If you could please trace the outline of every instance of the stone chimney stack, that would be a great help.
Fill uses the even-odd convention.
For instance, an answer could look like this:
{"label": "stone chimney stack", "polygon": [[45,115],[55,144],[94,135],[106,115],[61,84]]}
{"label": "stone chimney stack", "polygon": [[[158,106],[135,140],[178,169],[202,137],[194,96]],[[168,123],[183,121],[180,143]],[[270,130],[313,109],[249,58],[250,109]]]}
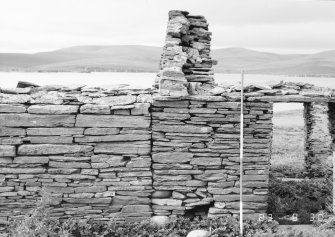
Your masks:
{"label": "stone chimney stack", "polygon": [[167,29],[167,33],[160,64],[160,70],[156,79],[155,86],[159,88],[160,94],[166,96],[180,96],[195,95],[199,94],[204,95],[208,94],[210,90],[214,87],[214,82],[212,65],[216,64],[216,61],[212,60],[210,56],[210,50],[211,32],[208,31],[208,25],[207,21],[203,16],[195,15],[189,15],[189,13],[185,11],[180,11],[174,10],[169,12],[169,19]]}

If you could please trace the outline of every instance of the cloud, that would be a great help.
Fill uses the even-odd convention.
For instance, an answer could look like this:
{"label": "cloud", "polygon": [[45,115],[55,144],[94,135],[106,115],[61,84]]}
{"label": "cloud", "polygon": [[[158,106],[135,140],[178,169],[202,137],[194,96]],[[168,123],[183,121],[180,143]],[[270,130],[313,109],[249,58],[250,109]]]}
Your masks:
{"label": "cloud", "polygon": [[36,52],[36,50],[49,50],[76,45],[99,44],[140,44],[161,46],[164,42],[168,11],[172,9],[182,9],[187,10],[194,14],[202,14],[207,18],[213,33],[213,47],[233,46],[257,48],[304,50],[314,50],[330,48],[335,48],[335,36],[333,32],[335,19],[335,3],[328,1],[276,0],[210,0],[206,2],[202,0],[97,0],[47,0],[10,0],[2,2],[0,13],[0,25],[1,33],[0,42],[1,52]]}

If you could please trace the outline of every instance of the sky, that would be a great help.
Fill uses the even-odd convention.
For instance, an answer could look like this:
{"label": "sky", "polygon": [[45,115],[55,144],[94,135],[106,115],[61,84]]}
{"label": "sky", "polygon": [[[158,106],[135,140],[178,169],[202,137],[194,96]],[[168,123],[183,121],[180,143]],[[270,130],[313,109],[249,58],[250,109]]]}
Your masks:
{"label": "sky", "polygon": [[193,14],[203,15],[208,19],[209,29],[213,33],[212,40],[212,48],[240,47],[278,53],[310,53],[335,49],[335,1],[309,0],[0,0],[0,53],[31,53],[55,50],[61,48],[80,45],[142,45],[163,46],[169,10],[173,9],[186,10]]}

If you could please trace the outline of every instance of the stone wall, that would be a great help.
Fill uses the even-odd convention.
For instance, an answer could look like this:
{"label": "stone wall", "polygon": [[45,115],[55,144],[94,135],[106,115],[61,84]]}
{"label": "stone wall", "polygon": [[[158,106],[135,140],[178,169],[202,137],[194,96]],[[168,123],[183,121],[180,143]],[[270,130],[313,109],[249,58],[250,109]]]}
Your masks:
{"label": "stone wall", "polygon": [[325,176],[327,180],[327,184],[328,190],[332,195],[328,196],[326,202],[327,204],[326,209],[330,212],[331,212],[335,213],[335,207],[334,209],[335,201],[335,197],[334,193],[335,191],[333,175],[335,167],[334,168],[335,156],[334,142],[335,140],[335,103],[329,103],[328,111],[329,117],[329,129],[331,137],[331,153],[327,160],[327,162],[323,164],[326,166],[327,170]]}
{"label": "stone wall", "polygon": [[306,156],[305,163],[308,173],[310,177],[324,177],[327,173],[328,159],[332,157],[332,145],[333,139],[330,132],[331,127],[329,121],[329,107],[328,103],[321,103],[311,102],[304,104],[304,117],[306,132],[306,137],[305,146]]}
{"label": "stone wall", "polygon": [[[109,220],[113,217],[123,220],[138,220],[152,215],[149,197],[152,191],[151,152],[151,117],[149,110],[151,99],[151,91],[103,90],[92,88],[83,89],[77,88],[67,88],[43,87],[8,90],[3,88],[0,97],[0,221],[7,221],[9,217],[22,215],[35,205],[40,196],[42,190],[52,195],[52,215],[62,218],[74,217],[85,218],[91,217],[97,220]],[[26,93],[24,94],[8,94],[10,93]]]}
{"label": "stone wall", "polygon": [[[167,40],[163,50],[159,80],[159,90],[134,90],[118,87],[108,89],[52,86],[9,89],[0,89],[0,223],[8,221],[12,217],[20,217],[33,207],[41,196],[42,191],[51,195],[52,216],[61,218],[78,217],[99,220],[140,220],[152,216],[200,215],[217,216],[238,214],[239,204],[240,170],[239,172],[240,91],[244,89],[244,140],[243,201],[245,214],[252,216],[265,212],[267,205],[269,170],[271,152],[273,102],[296,102],[305,103],[307,165],[311,173],[320,168],[328,170],[321,176],[328,179],[329,189],[333,190],[332,164],[335,92],[327,88],[320,88],[304,83],[275,83],[270,85],[222,86],[214,84],[211,67],[214,62],[209,55],[210,34],[207,30],[208,25],[203,16],[193,16],[181,11],[171,11],[169,17]],[[330,196],[327,209],[332,210],[333,200]]]}
{"label": "stone wall", "polygon": [[180,96],[200,94],[204,94],[213,89],[214,81],[212,65],[217,63],[216,61],[211,59],[210,50],[211,32],[208,31],[208,23],[204,16],[192,15],[185,11],[169,11],[169,17],[165,45],[163,49],[160,66],[160,71],[157,76],[155,85],[160,91],[160,95]]}
{"label": "stone wall", "polygon": [[[239,210],[239,160],[240,152],[239,148],[240,140],[240,103],[228,101],[223,97],[215,96],[206,97],[194,97],[182,100],[175,100],[164,97],[156,97],[153,104],[152,113],[153,146],[152,150],[153,187],[155,191],[152,196],[153,210],[154,215],[182,215],[186,213],[203,211],[202,215],[217,216],[236,214]],[[271,149],[272,127],[272,103],[253,103],[247,102],[244,107],[244,183],[243,187],[244,199],[244,212],[250,214],[266,212],[267,204],[267,199],[269,164]]]}

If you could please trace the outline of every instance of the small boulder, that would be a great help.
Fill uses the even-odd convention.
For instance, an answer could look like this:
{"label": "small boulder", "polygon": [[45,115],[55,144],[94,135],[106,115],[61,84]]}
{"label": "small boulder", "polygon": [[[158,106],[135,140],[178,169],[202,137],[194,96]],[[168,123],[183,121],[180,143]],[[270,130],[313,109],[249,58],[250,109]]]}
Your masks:
{"label": "small boulder", "polygon": [[32,83],[24,81],[18,81],[17,88],[21,88],[34,87],[40,87],[39,85]]}
{"label": "small boulder", "polygon": [[165,225],[169,223],[169,217],[167,216],[154,216],[152,217],[151,218],[151,222],[160,226],[161,226]]}
{"label": "small boulder", "polygon": [[188,237],[210,237],[211,235],[212,234],[208,231],[204,230],[194,230],[190,232],[187,236]]}

